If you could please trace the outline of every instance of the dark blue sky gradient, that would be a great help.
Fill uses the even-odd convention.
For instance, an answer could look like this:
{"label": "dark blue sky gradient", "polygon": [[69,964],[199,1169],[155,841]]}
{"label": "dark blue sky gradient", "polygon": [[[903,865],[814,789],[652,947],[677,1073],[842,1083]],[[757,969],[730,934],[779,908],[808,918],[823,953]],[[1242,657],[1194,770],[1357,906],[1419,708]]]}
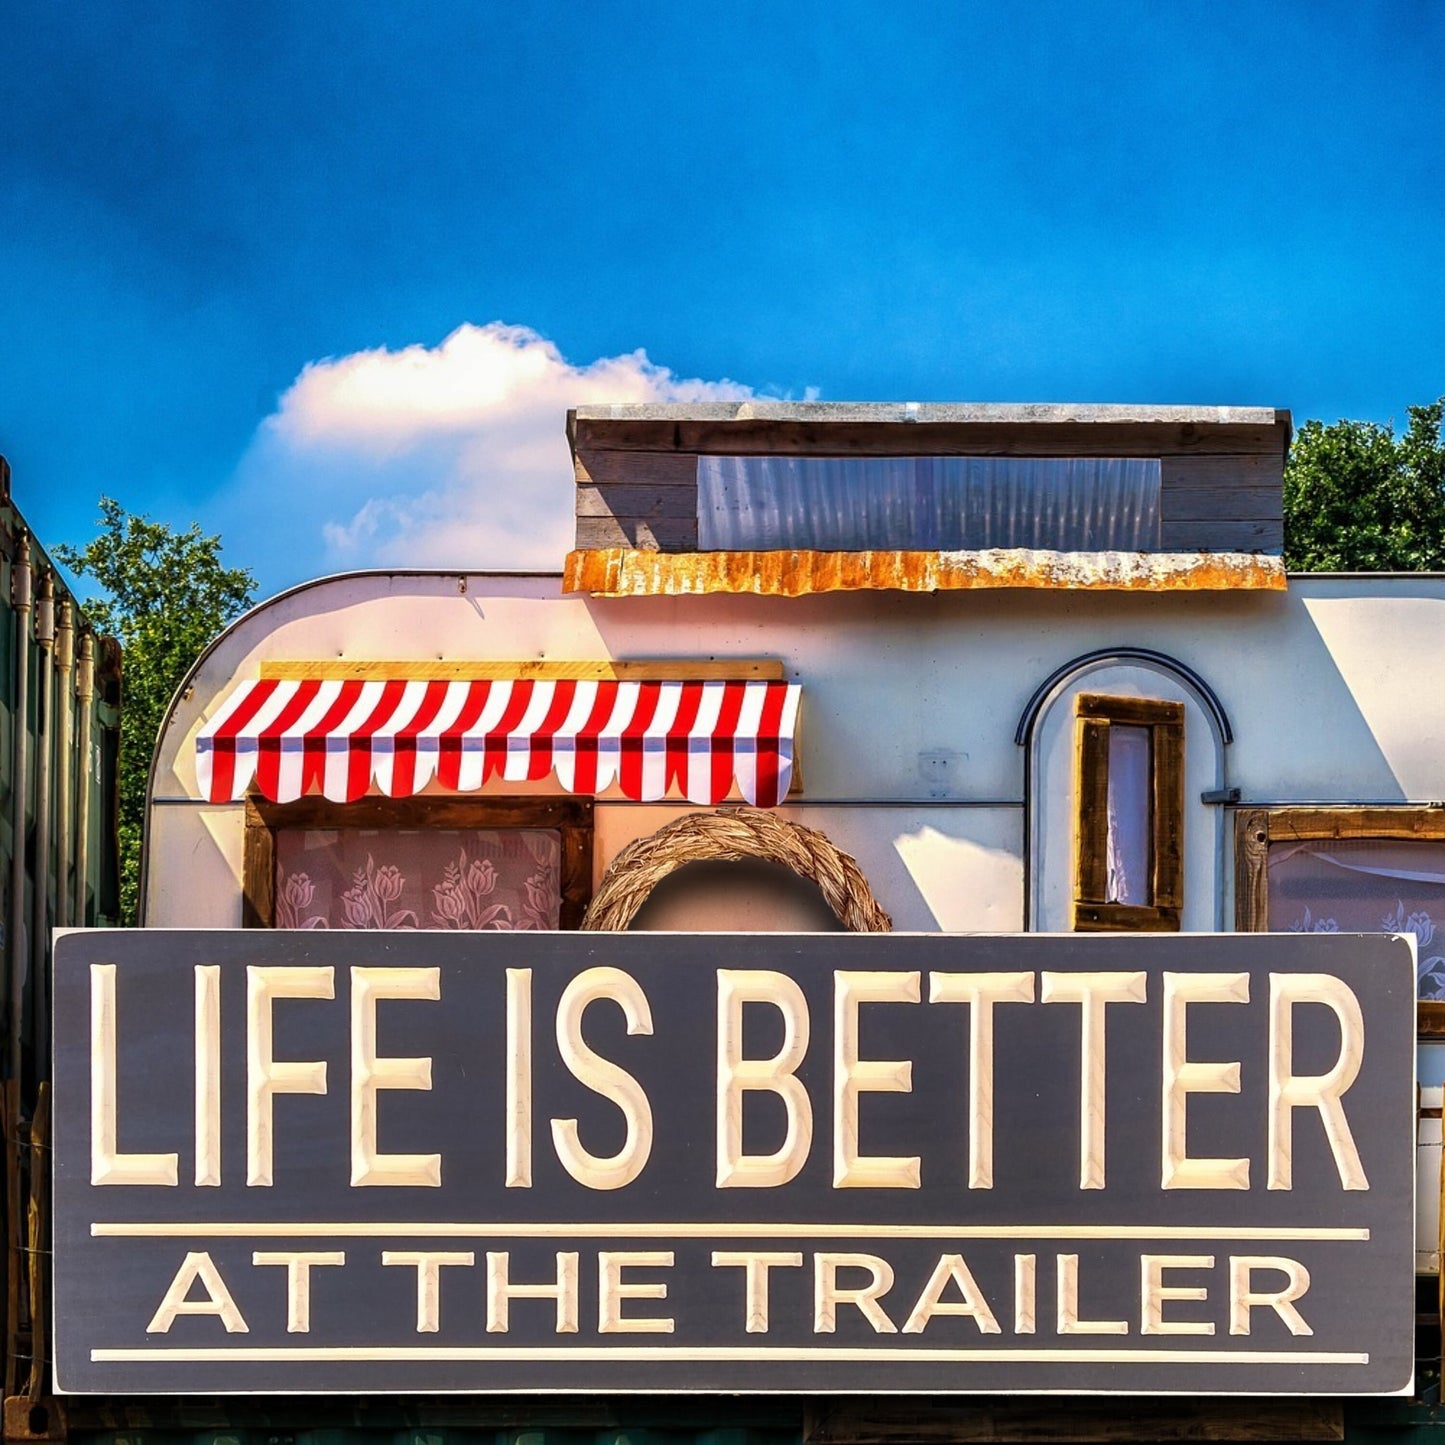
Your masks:
{"label": "dark blue sky gradient", "polygon": [[182,524],[206,515],[261,421],[306,362],[379,345],[434,344],[460,323],[501,320],[536,328],[576,363],[639,348],[678,373],[833,399],[1170,401],[1282,405],[1304,416],[1403,419],[1404,406],[1445,392],[1445,83],[1445,7],[1437,3],[1037,4],[522,3],[161,5],[103,0],[83,7],[21,2],[7,8],[0,76],[0,446],[15,466],[17,499],[45,541],[85,539],[100,491]]}

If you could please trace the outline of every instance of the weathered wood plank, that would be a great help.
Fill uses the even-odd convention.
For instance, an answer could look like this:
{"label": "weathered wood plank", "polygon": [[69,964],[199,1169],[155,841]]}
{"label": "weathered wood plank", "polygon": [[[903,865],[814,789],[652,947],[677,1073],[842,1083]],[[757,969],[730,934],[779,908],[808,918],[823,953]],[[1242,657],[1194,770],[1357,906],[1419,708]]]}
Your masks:
{"label": "weathered wood plank", "polygon": [[441,680],[476,681],[526,679],[632,680],[641,681],[784,679],[787,671],[780,659],[714,658],[701,659],[588,660],[374,660],[368,659],[274,660],[261,663],[258,674],[262,680]]}
{"label": "weathered wood plank", "polygon": [[593,800],[578,798],[577,816],[561,826],[560,890],[559,926],[566,930],[577,930],[581,925],[593,894]]}
{"label": "weathered wood plank", "polygon": [[1279,489],[1258,489],[1201,487],[1190,490],[1163,493],[1161,507],[1164,525],[1179,522],[1261,521],[1283,522],[1282,495]]}
{"label": "weathered wood plank", "polygon": [[1267,861],[1269,838],[1269,814],[1263,810],[1241,810],[1235,816],[1235,931],[1240,932],[1266,931],[1268,927],[1267,886]]}
{"label": "weathered wood plank", "polygon": [[1161,503],[1164,522],[1231,520],[1280,520],[1282,516],[1282,459],[1277,456],[1191,456],[1161,458]]}
{"label": "weathered wood plank", "polygon": [[696,551],[698,546],[698,527],[695,513],[689,518],[578,518],[576,522],[576,549],[581,550],[595,550],[617,547],[626,547],[645,551],[676,552]]}
{"label": "weathered wood plank", "polygon": [[614,517],[639,519],[646,518],[684,519],[691,518],[695,523],[697,514],[697,490],[681,487],[620,484],[610,484],[602,487],[579,486],[576,493],[576,516],[580,518]]}
{"label": "weathered wood plank", "polygon": [[1185,790],[1184,773],[1184,709],[1182,704],[1166,703],[1155,706],[1168,708],[1175,714],[1172,720],[1158,724],[1152,728],[1154,791],[1151,823],[1153,862],[1153,885],[1151,903],[1162,912],[1183,907],[1183,847]]}
{"label": "weathered wood plank", "polygon": [[1281,551],[1283,544],[1283,525],[1281,521],[1261,519],[1252,520],[1174,521],[1166,513],[1161,526],[1161,542],[1163,550],[1171,552],[1220,552]]}
{"label": "weathered wood plank", "polygon": [[579,486],[647,485],[696,489],[696,458],[693,454],[664,451],[602,450],[579,451],[574,456],[575,479]]}
{"label": "weathered wood plank", "polygon": [[763,420],[606,420],[577,418],[575,428],[578,454],[610,452],[752,455],[760,454],[865,455],[1152,456],[1198,455],[1271,457],[1282,464],[1287,431],[1283,424],[1275,426],[1198,423],[1061,422],[1057,423],[840,423]]}
{"label": "weathered wood plank", "polygon": [[1044,1442],[1063,1442],[1067,1445],[1102,1445],[1106,1442],[1337,1441],[1344,1439],[1342,1407],[1338,1401],[1299,1399],[1277,1400],[1214,1399],[1174,1400],[1072,1398],[1063,1402],[1046,1399],[993,1399],[982,1402],[941,1401],[915,1398],[900,1400],[848,1398],[810,1402],[804,1419],[804,1445],[991,1445],[1040,1445]]}
{"label": "weathered wood plank", "polygon": [[[1152,727],[1163,724],[1182,723],[1184,714],[1183,705],[1169,701],[1105,695],[1083,694],[1076,699],[1076,715],[1081,718],[1097,718],[1120,724]],[[1107,769],[1107,755],[1103,763]]]}
{"label": "weathered wood plank", "polygon": [[248,804],[248,817],[253,811],[263,829],[317,827],[397,828],[416,827],[498,829],[517,828],[554,829],[591,826],[591,802],[570,795],[564,797],[543,795],[501,798],[428,795],[403,799],[369,796],[341,806],[319,796],[309,796],[284,805],[257,800]]}
{"label": "weathered wood plank", "polygon": [[1075,826],[1075,900],[1103,904],[1107,899],[1107,794],[1109,751],[1109,722],[1084,713],[1082,697],[1077,725],[1074,781],[1077,810]]}
{"label": "weathered wood plank", "polygon": [[1269,842],[1322,839],[1374,837],[1408,839],[1445,839],[1445,806],[1427,807],[1350,807],[1328,808],[1284,807],[1254,814],[1265,821]]}
{"label": "weathered wood plank", "polygon": [[1079,932],[1105,931],[1114,932],[1178,932],[1180,928],[1180,914],[1178,908],[1163,906],[1075,902],[1073,929]]}
{"label": "weathered wood plank", "polygon": [[1278,491],[1282,488],[1283,458],[1278,452],[1261,455],[1208,455],[1192,454],[1161,457],[1161,485],[1166,498],[1173,491],[1189,491],[1196,488],[1241,490],[1271,489]]}
{"label": "weathered wood plank", "polygon": [[243,834],[242,902],[242,926],[248,928],[269,928],[274,926],[275,874],[275,856],[274,835],[257,803],[247,801]]}

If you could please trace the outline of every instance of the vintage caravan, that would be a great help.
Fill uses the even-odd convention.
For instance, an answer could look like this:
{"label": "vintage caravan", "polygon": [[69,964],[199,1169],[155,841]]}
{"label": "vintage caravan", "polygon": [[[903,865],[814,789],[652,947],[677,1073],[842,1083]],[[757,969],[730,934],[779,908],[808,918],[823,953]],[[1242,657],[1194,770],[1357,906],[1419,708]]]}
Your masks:
{"label": "vintage caravan", "polygon": [[[1118,959],[1164,935],[1379,933],[1413,938],[1424,1029],[1445,989],[1445,759],[1436,699],[1445,695],[1445,578],[1286,576],[1282,563],[1281,476],[1291,434],[1288,413],[1244,408],[766,404],[585,408],[567,418],[576,472],[576,547],[556,574],[388,571],[323,578],[266,601],[216,638],[178,693],[154,756],[142,919],[150,929],[288,929],[285,959],[337,959],[357,931],[825,931],[935,935],[1088,935]],[[1212,1401],[1207,1373],[1179,1400],[1086,1406],[1073,1396],[1110,1386],[1107,1364],[1088,1384],[1014,1414],[995,1381],[988,1406],[863,1400],[646,1407],[640,1402],[444,1414],[451,1423],[748,1429],[843,1442],[926,1439],[1329,1438],[1433,1419],[1433,1404],[1341,1404],[1351,1386],[1257,1385],[1276,1401]],[[1419,1271],[1437,1269],[1438,1141],[1420,1188]],[[1440,1070],[1427,1056],[1421,1094],[1437,1142]],[[1433,1400],[1439,1371],[1417,1370],[1413,1400]],[[1408,1174],[1411,1138],[1391,1146]],[[1016,1255],[1018,1289],[1036,1256]]]}
{"label": "vintage caravan", "polygon": [[[1290,419],[1271,410],[806,405],[597,409],[572,415],[579,542],[560,575],[385,572],[328,578],[285,593],[242,618],[202,658],[177,699],[155,756],[145,883],[146,922],[154,926],[576,926],[627,848],[699,813],[752,807],[805,834],[826,892],[834,850],[858,861],[848,887],[908,931],[1399,929],[1418,933],[1424,997],[1445,986],[1430,919],[1445,918],[1445,777],[1432,709],[1445,661],[1435,643],[1445,585],[1429,576],[1286,577],[1281,564],[1281,475]],[[480,912],[453,915],[435,896],[453,846],[516,855]],[[751,851],[745,812],[680,852],[673,866]],[[396,899],[347,899],[370,859],[405,880]],[[541,865],[513,836],[533,826],[555,836],[561,860]],[[542,894],[525,891],[534,863],[547,877]]]}

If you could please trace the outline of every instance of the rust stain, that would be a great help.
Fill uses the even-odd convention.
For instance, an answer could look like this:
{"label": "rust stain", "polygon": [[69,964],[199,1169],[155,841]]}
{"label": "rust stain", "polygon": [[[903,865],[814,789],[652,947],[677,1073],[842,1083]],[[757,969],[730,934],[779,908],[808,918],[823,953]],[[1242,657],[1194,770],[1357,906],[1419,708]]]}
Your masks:
{"label": "rust stain", "polygon": [[1212,553],[1062,552],[1022,549],[945,552],[911,551],[822,552],[810,551],[667,553],[619,548],[571,551],[566,559],[563,590],[615,597],[723,593],[792,596],[843,590],[895,590],[923,592],[980,588],[1012,588],[1134,591],[1283,590],[1287,584],[1281,557],[1251,553]]}

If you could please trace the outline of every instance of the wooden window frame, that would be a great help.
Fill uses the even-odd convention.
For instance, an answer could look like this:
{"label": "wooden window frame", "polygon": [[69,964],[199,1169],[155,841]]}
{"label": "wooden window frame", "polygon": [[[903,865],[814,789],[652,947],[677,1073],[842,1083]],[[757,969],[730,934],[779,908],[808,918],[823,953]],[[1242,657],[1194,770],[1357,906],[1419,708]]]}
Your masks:
{"label": "wooden window frame", "polygon": [[368,797],[349,803],[334,803],[322,797],[307,797],[283,805],[252,797],[246,800],[243,856],[242,927],[274,928],[275,906],[275,832],[282,828],[366,828],[418,830],[455,829],[548,829],[561,833],[559,927],[565,931],[579,928],[591,898],[594,821],[593,800],[574,796],[466,797],[420,795],[402,799]]}
{"label": "wooden window frame", "polygon": [[[1082,693],[1076,698],[1074,931],[1178,932],[1183,900],[1184,741],[1185,706],[1182,702]],[[1123,904],[1107,901],[1107,806],[1110,726],[1146,727],[1150,732],[1151,780],[1149,855],[1151,859],[1149,905]]]}
{"label": "wooden window frame", "polygon": [[[1345,839],[1445,841],[1445,804],[1380,807],[1284,807],[1239,809],[1235,816],[1235,929],[1239,932],[1268,932],[1268,852],[1272,843]],[[1445,1038],[1445,1001],[1428,1000],[1417,1002],[1418,1030],[1420,1037]]]}

